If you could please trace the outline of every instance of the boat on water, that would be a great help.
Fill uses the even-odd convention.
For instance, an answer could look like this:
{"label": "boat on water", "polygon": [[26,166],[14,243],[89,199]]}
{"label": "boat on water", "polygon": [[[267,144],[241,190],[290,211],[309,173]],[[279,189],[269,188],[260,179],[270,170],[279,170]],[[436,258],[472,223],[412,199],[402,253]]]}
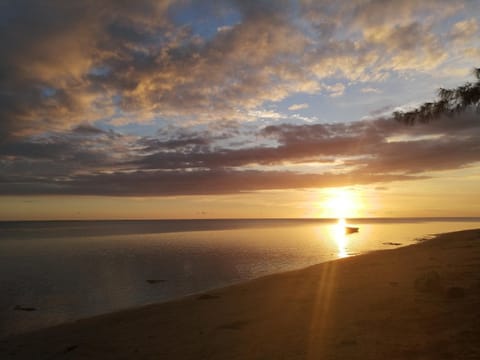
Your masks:
{"label": "boat on water", "polygon": [[358,227],[346,226],[345,227],[345,234],[349,235],[350,234],[356,233],[360,230],[359,229]]}

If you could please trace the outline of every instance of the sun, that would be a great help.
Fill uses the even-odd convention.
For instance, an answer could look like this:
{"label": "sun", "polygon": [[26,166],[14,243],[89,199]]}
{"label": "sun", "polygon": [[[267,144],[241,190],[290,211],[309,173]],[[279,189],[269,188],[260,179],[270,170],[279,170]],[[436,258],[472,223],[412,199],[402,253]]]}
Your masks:
{"label": "sun", "polygon": [[355,191],[350,190],[346,189],[332,189],[329,193],[327,200],[323,204],[324,209],[324,213],[328,214],[328,217],[339,218],[339,219],[357,217],[360,207],[360,202],[358,196]]}

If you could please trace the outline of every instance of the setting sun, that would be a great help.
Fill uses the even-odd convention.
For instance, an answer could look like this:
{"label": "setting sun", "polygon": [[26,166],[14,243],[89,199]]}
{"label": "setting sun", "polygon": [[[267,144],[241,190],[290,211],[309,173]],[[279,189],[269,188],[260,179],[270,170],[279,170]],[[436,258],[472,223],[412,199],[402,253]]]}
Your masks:
{"label": "setting sun", "polygon": [[343,189],[333,189],[324,204],[325,209],[324,210],[328,215],[328,217],[343,218],[353,217],[357,217],[360,207],[360,201],[357,195],[354,191]]}

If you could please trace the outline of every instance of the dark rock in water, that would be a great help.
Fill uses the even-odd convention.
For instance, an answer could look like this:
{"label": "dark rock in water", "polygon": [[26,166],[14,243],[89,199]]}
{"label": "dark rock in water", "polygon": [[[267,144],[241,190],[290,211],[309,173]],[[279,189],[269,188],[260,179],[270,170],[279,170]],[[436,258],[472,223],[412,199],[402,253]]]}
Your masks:
{"label": "dark rock in water", "polygon": [[442,284],[442,280],[439,273],[436,271],[432,270],[421,275],[415,279],[414,285],[416,290],[420,292],[434,293],[439,291],[443,288]]}
{"label": "dark rock in water", "polygon": [[465,297],[465,292],[464,288],[460,287],[451,287],[447,289],[446,293],[446,297],[449,299],[457,299]]}
{"label": "dark rock in water", "polygon": [[36,311],[37,309],[33,307],[28,307],[17,305],[13,308],[13,310],[20,311]]}
{"label": "dark rock in water", "polygon": [[150,284],[155,284],[165,282],[167,281],[163,279],[149,279],[145,281]]}
{"label": "dark rock in water", "polygon": [[398,246],[402,245],[402,243],[394,242],[384,242],[381,244],[385,245]]}

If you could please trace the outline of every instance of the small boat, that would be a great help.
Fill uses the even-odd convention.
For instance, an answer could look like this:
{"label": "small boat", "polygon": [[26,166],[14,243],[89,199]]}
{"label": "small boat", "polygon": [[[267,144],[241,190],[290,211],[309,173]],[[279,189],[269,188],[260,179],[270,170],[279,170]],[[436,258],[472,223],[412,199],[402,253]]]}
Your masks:
{"label": "small boat", "polygon": [[357,227],[345,226],[345,232],[347,235],[350,234],[355,233],[359,231],[359,228]]}

